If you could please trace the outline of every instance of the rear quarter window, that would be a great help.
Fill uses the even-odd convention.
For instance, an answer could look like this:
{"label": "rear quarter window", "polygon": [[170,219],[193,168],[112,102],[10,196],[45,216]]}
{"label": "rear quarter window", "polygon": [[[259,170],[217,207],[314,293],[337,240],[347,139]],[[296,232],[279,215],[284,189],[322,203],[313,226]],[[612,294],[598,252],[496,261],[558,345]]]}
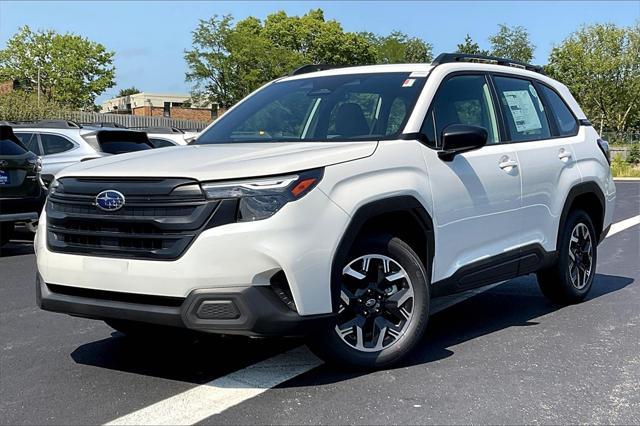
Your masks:
{"label": "rear quarter window", "polygon": [[42,133],[40,137],[44,152],[45,155],[49,155],[62,153],[71,150],[76,146],[72,142],[62,136],[50,134],[46,134]]}
{"label": "rear quarter window", "polygon": [[549,106],[554,120],[555,120],[559,136],[563,136],[567,137],[576,135],[579,127],[576,119],[566,104],[556,92],[547,86],[540,84],[539,86],[548,106]]}

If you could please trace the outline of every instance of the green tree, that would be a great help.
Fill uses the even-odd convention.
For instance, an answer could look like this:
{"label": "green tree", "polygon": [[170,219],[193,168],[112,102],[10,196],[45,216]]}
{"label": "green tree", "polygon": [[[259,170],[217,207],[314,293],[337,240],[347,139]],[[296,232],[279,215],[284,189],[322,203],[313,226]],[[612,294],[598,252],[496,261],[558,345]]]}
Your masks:
{"label": "green tree", "polygon": [[640,124],[640,23],[628,28],[620,27],[613,24],[596,24],[582,27],[552,49],[546,71],[551,76],[567,85],[587,115],[598,124],[600,132],[606,129],[622,133],[632,126]]}
{"label": "green tree", "polygon": [[71,108],[93,109],[95,97],[114,85],[115,70],[113,66],[113,52],[107,51],[103,45],[74,34],[60,34],[52,30],[38,31],[34,32],[28,26],[24,26],[8,41],[4,50],[0,50],[0,79],[9,80],[17,80],[28,89],[37,90],[39,73],[41,93],[47,99]]}
{"label": "green tree", "polygon": [[474,42],[470,35],[466,34],[465,38],[463,43],[458,44],[456,51],[458,53],[468,54],[483,55],[489,55],[489,52],[487,50],[483,50],[479,47],[478,43]]}
{"label": "green tree", "polygon": [[498,32],[489,38],[491,45],[491,55],[511,59],[528,63],[533,59],[533,54],[535,47],[529,39],[529,34],[524,27],[520,26],[509,27],[500,23]]}
{"label": "green tree", "polygon": [[121,97],[128,96],[139,93],[141,93],[141,90],[138,89],[134,86],[133,86],[129,88],[120,89],[117,95],[117,97]]}
{"label": "green tree", "polygon": [[339,65],[350,65],[375,63],[375,49],[366,38],[358,34],[344,31],[337,21],[326,21],[321,10],[315,9],[302,16],[289,16],[282,11],[269,15],[263,22],[256,18],[249,17],[234,24],[232,16],[216,17],[201,21],[193,34],[193,48],[185,52],[185,59],[189,68],[185,79],[193,84],[192,97],[197,100],[205,100],[218,103],[221,107],[228,107],[268,81],[287,74],[297,67],[307,63],[323,63]]}
{"label": "green tree", "polygon": [[410,37],[406,34],[399,31],[394,31],[387,36],[377,36],[371,33],[361,33],[360,35],[369,41],[376,48],[376,63],[422,63],[429,62],[433,59],[432,50],[432,45],[419,38],[414,37]]}

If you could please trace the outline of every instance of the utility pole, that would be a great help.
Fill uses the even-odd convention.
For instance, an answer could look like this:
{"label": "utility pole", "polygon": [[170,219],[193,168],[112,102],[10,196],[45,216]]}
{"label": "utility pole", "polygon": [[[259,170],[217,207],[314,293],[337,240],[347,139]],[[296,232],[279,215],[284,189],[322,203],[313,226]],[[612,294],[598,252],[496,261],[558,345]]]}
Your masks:
{"label": "utility pole", "polygon": [[37,90],[38,92],[37,97],[38,109],[40,106],[40,94],[41,90],[40,79],[41,69],[42,68],[38,67],[37,78]]}

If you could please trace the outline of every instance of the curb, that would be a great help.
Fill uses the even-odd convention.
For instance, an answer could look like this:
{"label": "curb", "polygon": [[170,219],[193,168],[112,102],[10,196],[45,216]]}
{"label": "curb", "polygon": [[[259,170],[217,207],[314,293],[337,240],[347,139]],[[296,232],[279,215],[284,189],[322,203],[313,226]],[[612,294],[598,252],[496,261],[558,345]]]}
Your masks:
{"label": "curb", "polygon": [[614,177],[613,180],[616,181],[621,181],[640,182],[640,178],[638,177]]}

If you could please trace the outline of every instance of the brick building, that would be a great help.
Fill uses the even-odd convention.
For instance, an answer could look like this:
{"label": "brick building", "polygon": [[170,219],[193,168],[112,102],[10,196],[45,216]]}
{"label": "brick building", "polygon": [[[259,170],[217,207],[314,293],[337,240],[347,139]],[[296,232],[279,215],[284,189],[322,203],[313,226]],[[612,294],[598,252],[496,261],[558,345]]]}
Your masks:
{"label": "brick building", "polygon": [[177,94],[167,94],[144,92],[139,93],[127,96],[114,98],[106,101],[101,104],[101,113],[115,113],[136,115],[143,116],[160,116],[169,117],[177,119],[204,121],[208,122],[216,118],[220,112],[215,104],[191,104],[189,95]]}

